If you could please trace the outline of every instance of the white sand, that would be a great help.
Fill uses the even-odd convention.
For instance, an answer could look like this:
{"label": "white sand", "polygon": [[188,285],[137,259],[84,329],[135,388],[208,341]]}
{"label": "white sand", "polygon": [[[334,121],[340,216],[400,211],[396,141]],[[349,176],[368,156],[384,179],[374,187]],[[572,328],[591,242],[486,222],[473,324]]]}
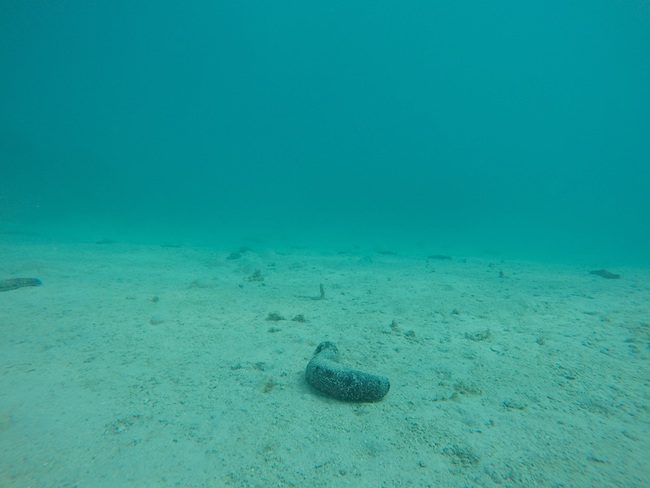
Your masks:
{"label": "white sand", "polygon": [[[227,260],[227,250],[116,245],[0,245],[0,278],[39,276],[45,285],[0,293],[0,487],[273,487],[459,487],[463,486],[644,487],[650,483],[650,270],[615,268],[624,278],[612,281],[588,274],[589,268],[546,265],[457,256],[450,261],[388,255],[362,250],[325,254],[303,249],[246,252],[241,259]],[[334,340],[346,365],[387,375],[392,389],[382,403],[347,404],[315,394],[304,381],[304,368],[320,340]],[[290,318],[303,313],[308,322],[264,320],[271,311]],[[264,282],[246,281],[257,268],[262,272]],[[325,284],[326,300],[316,300],[319,282]]]}

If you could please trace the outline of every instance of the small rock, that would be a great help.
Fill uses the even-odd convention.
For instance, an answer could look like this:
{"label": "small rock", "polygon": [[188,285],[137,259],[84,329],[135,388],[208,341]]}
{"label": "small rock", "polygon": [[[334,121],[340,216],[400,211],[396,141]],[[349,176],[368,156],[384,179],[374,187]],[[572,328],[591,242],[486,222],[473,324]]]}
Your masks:
{"label": "small rock", "polygon": [[486,340],[490,338],[491,337],[491,333],[489,329],[486,329],[486,330],[474,332],[475,333],[465,333],[464,336],[466,339],[471,340],[477,342]]}
{"label": "small rock", "polygon": [[152,317],[151,315],[150,321],[149,321],[151,325],[158,325],[163,323],[164,321],[164,320],[161,316],[157,315],[153,315]]}
{"label": "small rock", "polygon": [[264,281],[264,278],[260,270],[256,270],[252,275],[247,278],[248,281],[251,282],[260,282]]}
{"label": "small rock", "polygon": [[398,322],[394,319],[393,319],[390,325],[391,330],[396,333],[400,333],[401,331]]}
{"label": "small rock", "polygon": [[502,402],[502,405],[505,409],[510,410],[523,410],[526,408],[526,404],[522,402],[515,399],[507,399]]}
{"label": "small rock", "polygon": [[262,393],[269,393],[274,389],[277,384],[273,379],[269,379],[265,384],[262,391],[264,392]]}
{"label": "small rock", "polygon": [[271,312],[273,313],[269,313],[266,319],[268,321],[279,321],[286,320],[285,317],[275,312]]}

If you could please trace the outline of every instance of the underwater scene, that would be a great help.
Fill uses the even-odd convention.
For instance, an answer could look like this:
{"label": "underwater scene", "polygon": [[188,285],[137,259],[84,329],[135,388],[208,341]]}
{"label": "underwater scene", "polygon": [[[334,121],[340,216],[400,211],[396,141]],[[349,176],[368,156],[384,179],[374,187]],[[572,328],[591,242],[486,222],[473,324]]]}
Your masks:
{"label": "underwater scene", "polygon": [[1,0],[0,17],[0,488],[424,487],[649,487],[650,481],[650,8],[649,0],[413,1],[244,1]]}

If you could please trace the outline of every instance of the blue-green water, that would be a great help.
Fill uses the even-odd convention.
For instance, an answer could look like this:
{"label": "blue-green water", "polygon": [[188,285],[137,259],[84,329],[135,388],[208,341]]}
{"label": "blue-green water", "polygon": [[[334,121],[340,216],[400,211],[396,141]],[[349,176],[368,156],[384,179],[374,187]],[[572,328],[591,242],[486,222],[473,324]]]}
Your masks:
{"label": "blue-green water", "polygon": [[308,238],[324,243],[345,237],[398,243],[423,242],[433,249],[455,247],[478,251],[492,249],[533,257],[633,263],[650,262],[650,5],[647,1],[361,2],[207,2],[58,1],[30,2],[3,0],[0,15],[0,230],[84,239],[129,234],[134,239],[196,241],[228,232]]}

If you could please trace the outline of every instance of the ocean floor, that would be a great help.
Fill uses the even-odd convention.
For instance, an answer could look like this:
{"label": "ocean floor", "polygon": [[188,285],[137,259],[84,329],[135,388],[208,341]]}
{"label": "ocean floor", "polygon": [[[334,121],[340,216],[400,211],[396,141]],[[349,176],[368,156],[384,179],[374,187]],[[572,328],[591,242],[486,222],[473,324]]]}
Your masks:
{"label": "ocean floor", "polygon": [[[4,487],[431,487],[647,487],[650,479],[650,269],[611,268],[621,279],[609,279],[589,273],[590,267],[520,262],[497,256],[430,256],[355,247],[323,252],[307,248],[221,249],[105,243],[67,245],[0,244],[0,279],[35,277],[44,285],[0,292],[0,485]],[[344,403],[315,392],[304,380],[305,368],[319,342],[336,342],[344,365],[390,377],[391,392],[379,403]]]}

